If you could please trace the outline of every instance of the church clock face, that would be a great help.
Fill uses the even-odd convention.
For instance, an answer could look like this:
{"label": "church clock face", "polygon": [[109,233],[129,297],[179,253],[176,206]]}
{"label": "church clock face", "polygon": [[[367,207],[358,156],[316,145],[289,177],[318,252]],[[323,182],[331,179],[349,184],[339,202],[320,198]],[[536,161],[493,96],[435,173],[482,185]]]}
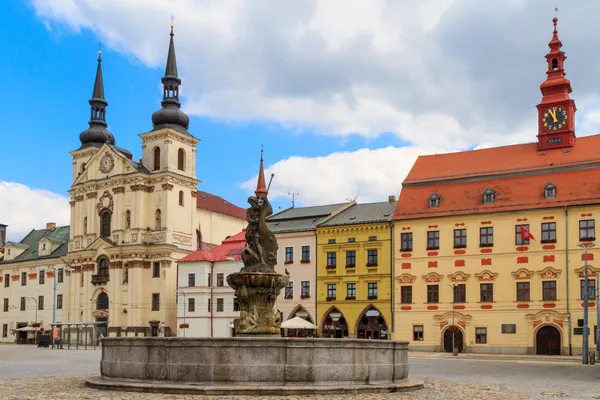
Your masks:
{"label": "church clock face", "polygon": [[114,165],[114,160],[111,154],[107,153],[100,159],[100,168],[99,166],[100,171],[107,174],[113,169]]}
{"label": "church clock face", "polygon": [[554,131],[559,130],[565,127],[567,122],[567,114],[566,110],[560,107],[551,107],[545,111],[542,120],[544,128],[550,131]]}

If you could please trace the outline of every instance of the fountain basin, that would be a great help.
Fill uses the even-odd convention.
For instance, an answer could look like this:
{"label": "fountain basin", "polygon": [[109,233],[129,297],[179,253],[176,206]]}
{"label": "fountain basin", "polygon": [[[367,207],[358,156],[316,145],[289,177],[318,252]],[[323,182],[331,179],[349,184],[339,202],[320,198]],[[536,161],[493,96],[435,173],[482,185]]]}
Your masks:
{"label": "fountain basin", "polygon": [[409,390],[422,387],[422,381],[408,380],[408,342],[345,339],[295,338],[143,338],[103,338],[102,343],[101,377],[88,379],[87,384],[93,387],[106,389],[171,393],[224,394],[272,394],[347,393]]}

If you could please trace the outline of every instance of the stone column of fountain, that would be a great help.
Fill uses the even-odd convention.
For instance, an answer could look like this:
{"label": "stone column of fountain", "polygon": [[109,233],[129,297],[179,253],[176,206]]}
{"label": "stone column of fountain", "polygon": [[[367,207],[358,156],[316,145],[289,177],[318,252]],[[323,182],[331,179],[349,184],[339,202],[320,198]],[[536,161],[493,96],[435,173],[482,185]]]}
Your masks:
{"label": "stone column of fountain", "polygon": [[276,273],[274,268],[276,261],[278,246],[275,236],[269,229],[265,219],[272,214],[273,210],[268,198],[268,189],[265,184],[262,150],[261,155],[257,188],[254,195],[247,199],[250,206],[247,210],[246,247],[241,254],[244,265],[238,273],[230,274],[227,278],[228,285],[234,289],[240,305],[240,316],[234,319],[234,328],[235,336],[248,336],[252,337],[265,336],[280,336],[280,322],[273,309],[276,298],[289,281],[289,277]]}

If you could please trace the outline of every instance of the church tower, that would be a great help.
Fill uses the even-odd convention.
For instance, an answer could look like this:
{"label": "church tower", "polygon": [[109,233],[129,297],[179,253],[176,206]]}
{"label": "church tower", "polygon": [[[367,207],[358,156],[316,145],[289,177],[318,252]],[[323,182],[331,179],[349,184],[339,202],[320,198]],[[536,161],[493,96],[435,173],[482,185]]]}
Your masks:
{"label": "church tower", "polygon": [[538,110],[538,151],[560,148],[566,148],[574,146],[575,140],[575,114],[576,110],[575,103],[569,96],[572,90],[564,69],[565,53],[561,50],[562,44],[558,37],[557,28],[557,20],[556,16],[553,20],[554,29],[552,39],[549,43],[550,52],[546,55],[547,65],[547,79],[539,86],[543,96],[541,103],[537,106]]}

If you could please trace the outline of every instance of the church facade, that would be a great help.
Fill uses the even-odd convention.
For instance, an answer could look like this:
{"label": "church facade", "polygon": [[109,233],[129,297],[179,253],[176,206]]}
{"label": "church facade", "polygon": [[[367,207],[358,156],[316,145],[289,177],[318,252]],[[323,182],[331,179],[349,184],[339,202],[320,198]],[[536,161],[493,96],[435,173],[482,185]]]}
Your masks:
{"label": "church facade", "polygon": [[104,336],[176,335],[176,291],[177,277],[175,261],[197,249],[208,248],[245,228],[245,211],[219,197],[197,189],[196,162],[198,139],[188,132],[189,117],[180,110],[179,93],[181,80],[178,76],[172,25],[163,85],[163,100],[160,109],[152,115],[153,129],[139,135],[142,142],[142,158],[135,162],[130,152],[116,145],[115,137],[107,129],[101,54],[98,59],[98,65],[92,98],[89,128],[80,134],[81,147],[71,153],[73,162],[73,183],[70,191],[71,223],[67,262],[73,270],[68,273],[68,322],[107,322]]}

